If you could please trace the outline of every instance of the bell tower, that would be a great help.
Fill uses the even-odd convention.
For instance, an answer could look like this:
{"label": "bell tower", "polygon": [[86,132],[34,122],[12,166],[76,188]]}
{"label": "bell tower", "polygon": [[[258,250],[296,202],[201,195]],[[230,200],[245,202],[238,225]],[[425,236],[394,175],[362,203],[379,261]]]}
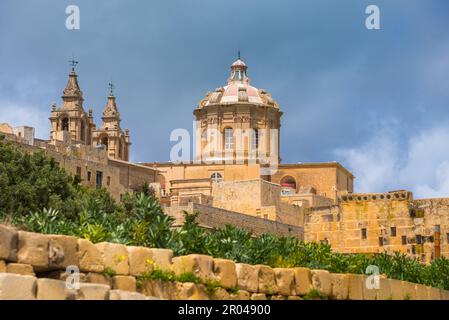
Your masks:
{"label": "bell tower", "polygon": [[128,128],[123,132],[120,125],[121,121],[119,112],[116,103],[116,98],[113,92],[114,87],[113,83],[109,83],[109,88],[110,90],[107,102],[102,115],[102,123],[101,127],[93,132],[93,146],[103,146],[106,148],[108,156],[111,158],[125,161],[129,161],[130,145],[131,145],[129,132]]}
{"label": "bell tower", "polygon": [[73,59],[70,62],[72,67],[67,84],[63,92],[62,98],[63,102],[62,106],[58,107],[54,103],[52,106],[50,119],[51,125],[50,139],[53,144],[56,140],[65,141],[69,140],[87,145],[91,145],[91,138],[92,132],[95,128],[95,125],[93,121],[92,111],[90,109],[87,114],[83,107],[84,97],[78,83],[78,77],[76,73],[75,68],[78,62]]}

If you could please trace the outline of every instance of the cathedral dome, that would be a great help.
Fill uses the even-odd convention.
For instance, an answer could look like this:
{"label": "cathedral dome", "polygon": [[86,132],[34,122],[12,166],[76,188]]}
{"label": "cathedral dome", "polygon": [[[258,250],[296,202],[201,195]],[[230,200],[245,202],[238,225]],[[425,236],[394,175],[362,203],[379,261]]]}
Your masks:
{"label": "cathedral dome", "polygon": [[217,88],[214,92],[208,92],[203,100],[201,100],[198,106],[198,109],[211,105],[245,104],[245,103],[264,106],[270,106],[279,109],[277,102],[272,98],[270,93],[263,89],[259,89],[250,85],[250,80],[247,75],[247,65],[239,57],[231,66],[231,74],[228,80],[228,84],[225,86]]}

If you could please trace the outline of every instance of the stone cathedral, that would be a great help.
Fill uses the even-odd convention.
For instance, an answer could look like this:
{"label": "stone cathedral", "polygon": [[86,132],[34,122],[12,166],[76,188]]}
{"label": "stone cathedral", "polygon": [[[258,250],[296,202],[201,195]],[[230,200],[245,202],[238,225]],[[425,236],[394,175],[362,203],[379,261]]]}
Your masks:
{"label": "stone cathedral", "polygon": [[[75,71],[76,61],[72,61],[72,68],[62,96],[62,105],[52,105],[50,117],[51,127],[49,140],[34,138],[34,129],[26,126],[13,128],[6,124],[0,124],[0,133],[30,151],[44,150],[69,172],[79,177],[79,182],[90,187],[105,188],[119,201],[125,192],[135,190],[148,182],[168,214],[175,218],[177,227],[184,222],[184,211],[198,213],[197,220],[201,226],[212,230],[231,224],[258,234],[268,233],[330,244],[335,251],[345,253],[403,252],[427,263],[439,255],[449,257],[449,199],[413,199],[413,194],[406,190],[381,191],[365,194],[354,193],[354,175],[338,162],[312,163],[282,163],[280,143],[282,108],[267,90],[255,87],[250,81],[247,64],[240,57],[230,65],[230,73],[221,86],[205,94],[192,113],[196,122],[195,142],[196,152],[193,161],[187,163],[155,162],[130,163],[130,132],[121,128],[121,117],[111,85],[99,128],[94,122],[92,108],[85,112],[83,93],[78,83],[78,76]],[[138,148],[151,148],[150,142]]]}

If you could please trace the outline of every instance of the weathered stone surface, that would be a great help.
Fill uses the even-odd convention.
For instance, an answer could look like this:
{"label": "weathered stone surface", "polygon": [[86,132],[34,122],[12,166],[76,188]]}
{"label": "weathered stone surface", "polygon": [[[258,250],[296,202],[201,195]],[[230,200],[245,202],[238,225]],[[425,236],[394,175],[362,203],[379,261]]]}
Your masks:
{"label": "weathered stone surface", "polygon": [[86,275],[86,282],[91,283],[101,284],[110,286],[111,288],[112,286],[112,278],[108,275],[101,273],[97,273],[91,272]]}
{"label": "weathered stone surface", "polygon": [[[68,277],[73,275],[74,274],[70,274],[65,271],[60,270],[57,270],[53,271],[46,272],[42,273],[39,273],[38,276],[40,278],[47,278],[51,279],[58,280],[66,281]],[[86,282],[86,274],[82,273],[81,273],[78,274],[79,278],[79,281],[82,282]]]}
{"label": "weathered stone surface", "polygon": [[147,296],[144,295],[136,292],[132,292],[119,290],[111,290],[109,296],[109,300],[147,300]]}
{"label": "weathered stone surface", "polygon": [[214,259],[214,268],[213,268],[215,280],[219,282],[222,287],[230,289],[231,288],[235,288],[237,284],[237,275],[236,271],[235,262],[231,260],[221,259]]}
{"label": "weathered stone surface", "polygon": [[429,296],[428,291],[426,286],[421,284],[416,284],[416,300],[429,300]]}
{"label": "weathered stone surface", "polygon": [[447,290],[441,290],[441,299],[444,300],[449,300],[449,291]]}
{"label": "weathered stone surface", "polygon": [[166,249],[159,249],[131,246],[127,246],[128,251],[130,270],[130,274],[135,276],[146,272],[151,271],[155,268],[166,271],[170,270],[171,268],[173,254],[172,250]]}
{"label": "weathered stone surface", "polygon": [[251,292],[257,292],[258,290],[258,271],[254,266],[246,264],[241,263],[237,263],[236,265],[236,269],[238,286],[241,290],[243,290]]}
{"label": "weathered stone surface", "polygon": [[113,282],[112,288],[115,289],[126,291],[135,292],[136,290],[136,278],[131,276],[114,276],[112,279],[112,284]]}
{"label": "weathered stone surface", "polygon": [[432,287],[428,286],[427,289],[429,297],[429,300],[441,300],[441,294],[439,289]]}
{"label": "weathered stone surface", "polygon": [[275,275],[273,268],[270,267],[265,265],[256,265],[255,267],[258,274],[258,292],[261,293],[272,294],[277,293],[277,289]]}
{"label": "weathered stone surface", "polygon": [[298,267],[291,269],[294,271],[295,277],[296,290],[295,290],[297,295],[305,295],[309,293],[312,288],[312,281],[310,269],[306,268]]}
{"label": "weathered stone surface", "polygon": [[167,282],[159,280],[145,280],[141,285],[139,291],[147,296],[156,297],[161,299],[174,300],[179,299],[179,295],[182,293],[178,283],[171,282]]}
{"label": "weathered stone surface", "polygon": [[34,300],[36,293],[36,278],[31,276],[26,276],[14,274],[2,273],[0,275],[0,300]]}
{"label": "weathered stone surface", "polygon": [[304,300],[299,296],[288,296],[287,300]]}
{"label": "weathered stone surface", "polygon": [[105,270],[110,270],[117,275],[129,275],[129,261],[127,248],[125,245],[105,242],[95,244],[101,253],[104,261]]}
{"label": "weathered stone surface", "polygon": [[172,259],[172,267],[174,272],[178,275],[191,272],[197,276],[204,281],[206,281],[214,278],[213,269],[213,258],[207,255],[191,254],[191,255],[176,257]]}
{"label": "weathered stone surface", "polygon": [[385,277],[381,277],[379,281],[379,290],[377,290],[377,293],[376,300],[391,300],[392,298],[391,289],[389,279]]}
{"label": "weathered stone surface", "polygon": [[275,295],[271,296],[270,300],[287,300],[287,296],[279,295]]}
{"label": "weathered stone surface", "polygon": [[417,290],[416,288],[417,284],[404,281],[401,281],[402,285],[404,297],[404,299],[413,300],[417,300],[416,291]]}
{"label": "weathered stone surface", "polygon": [[110,287],[106,285],[87,283],[80,283],[80,287],[76,294],[76,299],[79,300],[107,300],[109,299],[109,295]]}
{"label": "weathered stone surface", "polygon": [[402,281],[393,279],[389,279],[390,286],[391,292],[391,296],[392,300],[402,300],[406,299],[406,297],[403,291]]}
{"label": "weathered stone surface", "polygon": [[267,300],[267,298],[265,294],[263,293],[253,293],[251,296],[251,300]]}
{"label": "weathered stone surface", "polygon": [[93,272],[100,273],[104,271],[104,267],[105,265],[102,253],[93,243],[86,239],[78,239],[78,255],[79,265],[80,271],[85,272]]}
{"label": "weathered stone surface", "polygon": [[18,242],[18,231],[13,228],[2,225],[0,225],[0,260],[4,260],[13,262],[17,262]]}
{"label": "weathered stone surface", "polygon": [[242,290],[238,290],[237,293],[235,293],[231,294],[231,299],[234,300],[250,300],[250,293],[248,291]]}
{"label": "weathered stone surface", "polygon": [[362,286],[363,290],[363,299],[366,300],[376,300],[378,293],[378,289],[377,285],[380,284],[380,277],[379,279],[379,283],[377,284],[375,278],[368,278],[368,276],[363,276],[364,278]]}
{"label": "weathered stone surface", "polygon": [[348,298],[351,300],[363,300],[363,287],[365,284],[365,277],[362,275],[352,274],[348,274]]}
{"label": "weathered stone surface", "polygon": [[187,282],[185,283],[176,283],[176,299],[183,300],[209,300],[209,297],[206,290],[205,286],[200,284],[196,284]]}
{"label": "weathered stone surface", "polygon": [[332,280],[332,292],[330,296],[332,299],[339,300],[347,300],[348,298],[349,284],[349,280],[347,275],[345,274],[331,274]]}
{"label": "weathered stone surface", "polygon": [[40,278],[42,279],[37,279],[37,292],[36,296],[38,300],[71,300],[75,299],[76,291],[71,290],[67,289],[65,281],[50,279]]}
{"label": "weathered stone surface", "polygon": [[49,269],[64,269],[69,266],[79,266],[78,251],[78,240],[76,237],[63,235],[49,235]]}
{"label": "weathered stone surface", "polygon": [[11,273],[23,275],[35,276],[35,274],[32,266],[28,264],[10,263],[6,265],[6,271],[7,273]]}
{"label": "weathered stone surface", "polygon": [[231,296],[230,295],[226,290],[227,289],[222,288],[218,287],[220,288],[216,288],[210,297],[210,300],[231,300]]}
{"label": "weathered stone surface", "polygon": [[6,272],[6,265],[5,261],[1,260],[0,261],[0,273],[2,273]]}
{"label": "weathered stone surface", "polygon": [[275,268],[274,270],[275,274],[276,284],[279,294],[286,296],[292,295],[296,295],[295,286],[296,288],[295,281],[295,274],[293,270],[294,269],[284,268]]}
{"label": "weathered stone surface", "polygon": [[50,237],[47,235],[22,231],[19,231],[19,238],[18,261],[19,263],[28,264],[32,265],[36,271],[44,271],[49,269],[49,243]]}
{"label": "weathered stone surface", "polygon": [[329,297],[332,293],[332,278],[330,273],[326,270],[311,270],[312,278],[312,287],[318,291],[323,296]]}

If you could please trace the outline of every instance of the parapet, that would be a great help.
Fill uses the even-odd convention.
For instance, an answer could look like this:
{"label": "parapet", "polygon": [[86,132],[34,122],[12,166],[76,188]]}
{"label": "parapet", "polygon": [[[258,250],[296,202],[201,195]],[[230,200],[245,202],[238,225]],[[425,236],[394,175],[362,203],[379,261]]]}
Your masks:
{"label": "parapet", "polygon": [[413,201],[413,196],[412,191],[400,190],[398,191],[393,191],[385,193],[355,193],[343,195],[339,198],[340,202],[349,202],[372,201]]}

